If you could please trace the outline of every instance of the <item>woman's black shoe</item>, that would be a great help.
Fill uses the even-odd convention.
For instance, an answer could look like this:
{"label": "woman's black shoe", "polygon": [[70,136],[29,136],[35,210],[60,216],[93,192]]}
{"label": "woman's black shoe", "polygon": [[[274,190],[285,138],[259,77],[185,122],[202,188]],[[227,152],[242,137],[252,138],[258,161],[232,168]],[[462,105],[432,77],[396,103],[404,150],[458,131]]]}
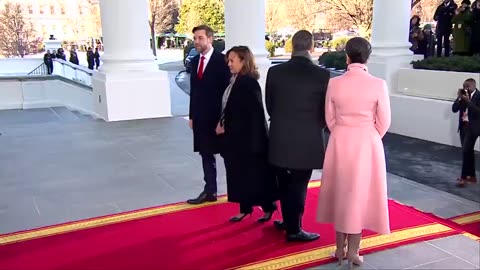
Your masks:
{"label": "woman's black shoe", "polygon": [[239,222],[243,220],[247,215],[251,215],[251,213],[245,214],[243,213],[239,216],[235,216],[231,218],[230,217],[230,222]]}
{"label": "woman's black shoe", "polygon": [[259,218],[258,221],[259,222],[263,223],[266,222],[270,221],[273,215],[274,211],[270,212],[266,212],[263,217]]}

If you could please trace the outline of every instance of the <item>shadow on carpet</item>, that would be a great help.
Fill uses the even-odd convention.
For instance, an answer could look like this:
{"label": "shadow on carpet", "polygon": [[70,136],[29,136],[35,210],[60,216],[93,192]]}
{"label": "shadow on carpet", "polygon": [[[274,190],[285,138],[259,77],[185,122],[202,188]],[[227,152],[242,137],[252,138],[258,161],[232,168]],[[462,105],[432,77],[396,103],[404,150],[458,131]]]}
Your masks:
{"label": "shadow on carpet", "polygon": [[[460,176],[462,163],[461,148],[431,142],[404,136],[389,133],[384,138],[384,143],[387,160],[387,171],[392,174],[456,195],[473,201],[480,202],[480,184],[470,185],[464,188],[455,187],[456,179]],[[476,152],[476,168],[480,168],[480,156]]]}

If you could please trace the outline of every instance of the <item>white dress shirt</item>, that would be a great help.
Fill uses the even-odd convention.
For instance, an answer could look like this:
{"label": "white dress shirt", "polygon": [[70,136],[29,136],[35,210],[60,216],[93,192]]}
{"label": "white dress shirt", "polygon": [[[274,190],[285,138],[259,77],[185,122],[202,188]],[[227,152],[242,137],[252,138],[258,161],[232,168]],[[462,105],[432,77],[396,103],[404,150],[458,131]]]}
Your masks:
{"label": "white dress shirt", "polygon": [[206,68],[213,53],[214,49],[213,46],[208,52],[203,55],[201,53],[200,57],[199,64],[197,68],[197,74],[198,72],[200,67],[201,59],[202,55],[205,59],[204,60],[203,73],[204,73]]}

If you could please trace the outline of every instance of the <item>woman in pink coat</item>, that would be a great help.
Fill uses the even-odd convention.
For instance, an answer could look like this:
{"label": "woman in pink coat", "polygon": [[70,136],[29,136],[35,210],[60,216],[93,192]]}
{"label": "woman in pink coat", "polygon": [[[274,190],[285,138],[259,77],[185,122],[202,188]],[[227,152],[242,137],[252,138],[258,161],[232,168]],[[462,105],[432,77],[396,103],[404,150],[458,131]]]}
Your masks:
{"label": "woman in pink coat", "polygon": [[391,119],[389,96],[386,82],[369,74],[365,65],[371,53],[371,46],[368,41],[359,37],[348,40],[345,50],[347,55],[348,70],[344,75],[331,79],[329,85],[326,96],[326,121],[331,134],[329,139],[324,163],[321,189],[318,208],[318,221],[324,223],[334,223],[336,232],[336,250],[335,255],[341,265],[345,256],[350,264],[361,265],[364,259],[359,256],[359,249],[362,229],[367,229],[382,234],[390,233],[386,179],[386,164],[382,138],[386,133],[390,125]]}

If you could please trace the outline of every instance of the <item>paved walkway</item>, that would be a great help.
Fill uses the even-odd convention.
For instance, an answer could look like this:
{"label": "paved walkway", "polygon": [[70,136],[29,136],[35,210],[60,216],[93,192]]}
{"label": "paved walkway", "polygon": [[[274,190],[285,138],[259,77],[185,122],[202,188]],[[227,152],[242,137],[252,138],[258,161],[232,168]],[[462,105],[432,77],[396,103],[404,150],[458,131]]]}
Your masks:
{"label": "paved walkway", "polygon": [[[184,117],[107,123],[80,116],[63,108],[47,109],[0,111],[0,190],[0,234],[81,219],[181,201],[196,195],[201,191],[203,184],[200,157],[192,151],[192,136]],[[363,269],[479,269],[479,243],[463,236],[455,236],[447,238],[415,244],[368,255]],[[440,191],[407,179],[389,174],[388,185],[390,198],[445,217],[449,217],[480,210],[478,204],[445,192]],[[219,157],[219,193],[225,193],[226,189],[223,163]],[[313,178],[320,179],[320,172],[316,172]],[[317,269],[331,269],[332,264]]]}

